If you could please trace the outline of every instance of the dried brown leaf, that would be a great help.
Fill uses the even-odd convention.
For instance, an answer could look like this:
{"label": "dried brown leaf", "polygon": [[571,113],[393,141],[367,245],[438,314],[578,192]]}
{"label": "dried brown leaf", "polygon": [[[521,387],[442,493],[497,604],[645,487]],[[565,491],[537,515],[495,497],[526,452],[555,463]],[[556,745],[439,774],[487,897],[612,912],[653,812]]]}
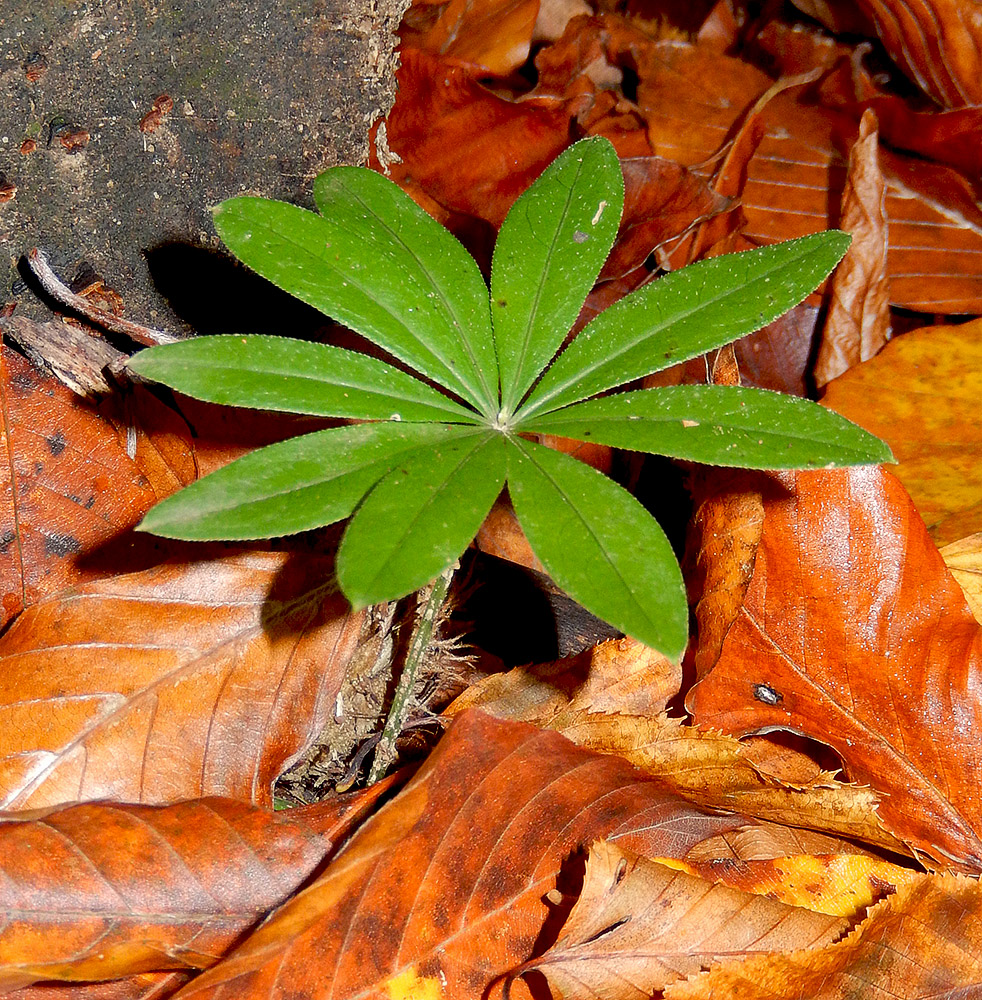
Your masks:
{"label": "dried brown leaf", "polygon": [[616,837],[628,850],[678,856],[702,838],[737,826],[736,817],[704,815],[671,794],[661,783],[645,780],[624,761],[578,749],[555,733],[522,724],[496,721],[478,711],[461,714],[410,784],[365,824],[323,875],[273,915],[221,964],[203,973],[179,994],[182,999],[235,996],[239,1000],[283,1000],[287,997],[329,995],[335,998],[420,996],[466,1000],[500,995],[501,977],[529,957],[552,907],[544,897],[555,888],[570,854],[600,838]]}
{"label": "dried brown leaf", "polygon": [[982,896],[978,882],[966,877],[921,875],[875,906],[861,926],[841,942],[813,951],[748,959],[744,962],[728,963],[665,990],[666,1000],[773,1000],[777,997],[808,997],[817,1000],[843,1000],[859,995],[870,1000],[915,1000],[928,997],[971,998],[977,996],[982,979]]}
{"label": "dried brown leaf", "polygon": [[319,732],[333,706],[344,668],[359,635],[361,616],[349,614],[346,602],[333,592],[330,560],[258,552],[159,566],[147,571],[102,579],[35,605],[22,614],[0,640],[4,669],[0,687],[0,800],[6,809],[24,809],[98,798],[154,803],[218,793],[269,806],[271,781]]}
{"label": "dried brown leaf", "polygon": [[296,812],[273,813],[227,799],[211,798],[162,807],[94,803],[47,811],[39,818],[0,817],[0,990],[16,989],[40,980],[100,981],[136,974],[208,967],[218,961],[245,932],[294,892],[327,855],[331,841],[305,825]]}
{"label": "dried brown leaf", "polygon": [[846,920],[717,884],[649,860],[610,842],[594,844],[588,858],[583,888],[556,944],[540,957],[526,964],[520,973],[536,971],[544,975],[556,996],[569,1000],[646,1000],[654,993],[724,957],[728,959],[821,946],[837,938],[847,926]]}
{"label": "dried brown leaf", "polygon": [[852,243],[830,282],[830,300],[814,371],[815,382],[820,387],[854,366],[876,355],[890,336],[889,296],[887,274],[887,222],[884,211],[885,185],[878,158],[877,120],[870,110],[863,114],[857,139],[850,151],[845,185],[842,194],[839,227],[852,235]]}
{"label": "dried brown leaf", "polygon": [[877,811],[888,831],[936,863],[974,872],[982,869],[982,801],[979,784],[982,711],[975,693],[982,681],[982,633],[899,481],[876,466],[855,469],[777,474],[767,477],[775,486],[764,494],[764,528],[745,602],[725,637],[718,663],[691,691],[686,702],[697,723],[737,735],[785,728],[834,747],[852,780],[868,784],[882,796]]}

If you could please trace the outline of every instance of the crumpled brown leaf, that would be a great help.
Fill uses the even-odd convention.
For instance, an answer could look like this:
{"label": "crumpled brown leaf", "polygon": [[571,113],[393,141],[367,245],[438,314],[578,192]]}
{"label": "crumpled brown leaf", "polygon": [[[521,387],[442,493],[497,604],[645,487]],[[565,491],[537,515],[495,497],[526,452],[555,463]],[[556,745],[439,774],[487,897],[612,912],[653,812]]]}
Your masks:
{"label": "crumpled brown leaf", "polygon": [[701,839],[740,825],[739,817],[708,815],[683,802],[659,782],[647,780],[623,760],[579,749],[556,733],[470,711],[458,717],[410,784],[366,823],[318,879],[278,910],[221,964],[203,973],[178,994],[182,999],[235,996],[241,1000],[282,1000],[299,995],[335,998],[413,996],[467,1000],[500,996],[501,976],[528,959],[554,905],[545,898],[551,890],[569,891],[572,883],[560,872],[571,853],[595,840],[613,838],[632,851],[678,856]]}
{"label": "crumpled brown leaf", "polygon": [[645,1000],[677,979],[689,976],[725,956],[729,959],[770,952],[795,951],[830,943],[848,926],[846,920],[725,886],[641,857],[610,842],[593,844],[588,857],[582,891],[571,911],[558,941],[547,951],[518,970],[520,976],[535,971],[545,976],[555,996],[570,1000]]}
{"label": "crumpled brown leaf", "polygon": [[878,158],[877,121],[873,112],[866,110],[860,123],[859,134],[850,152],[838,227],[850,233],[853,241],[830,282],[830,300],[813,374],[817,386],[821,387],[850,368],[876,355],[890,337],[889,293],[887,271],[887,222],[884,209],[885,185]]}
{"label": "crumpled brown leaf", "polygon": [[776,997],[808,997],[817,1000],[845,1000],[860,995],[866,1000],[917,1000],[930,997],[969,998],[977,996],[982,977],[982,891],[974,878],[920,875],[874,907],[862,925],[841,942],[819,949],[787,955],[759,956],[740,962],[723,964],[690,980],[674,984],[665,991],[666,1000],[770,1000]]}

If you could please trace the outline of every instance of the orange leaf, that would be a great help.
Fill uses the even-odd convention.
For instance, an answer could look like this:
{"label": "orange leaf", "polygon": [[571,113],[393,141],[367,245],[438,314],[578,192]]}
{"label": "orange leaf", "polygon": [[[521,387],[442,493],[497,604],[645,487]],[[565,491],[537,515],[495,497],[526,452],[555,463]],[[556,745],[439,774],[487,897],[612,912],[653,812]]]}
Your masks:
{"label": "orange leaf", "polygon": [[776,997],[807,997],[816,1000],[845,1000],[859,995],[870,1000],[915,1000],[928,997],[969,998],[977,995],[982,976],[982,895],[977,880],[961,877],[919,875],[872,909],[864,923],[844,940],[825,948],[796,954],[752,958],[743,962],[727,963],[666,990],[665,1000],[772,1000]]}
{"label": "orange leaf", "polygon": [[851,779],[869,785],[881,795],[879,815],[891,833],[937,863],[971,871],[982,871],[982,800],[975,777],[982,766],[982,710],[974,693],[982,682],[982,633],[899,481],[876,466],[853,469],[764,476],[764,528],[745,600],[725,637],[717,664],[692,688],[686,703],[698,723],[738,735],[785,728],[828,744],[840,755]]}
{"label": "orange leaf", "polygon": [[556,996],[572,1000],[642,1000],[680,978],[691,975],[723,957],[730,958],[815,947],[835,940],[848,925],[843,919],[724,886],[641,857],[612,843],[597,843],[591,848],[582,890],[555,946],[520,969],[520,974],[536,971],[544,975]]}
{"label": "orange leaf", "polygon": [[221,793],[268,806],[272,780],[319,732],[328,717],[360,629],[361,616],[348,614],[346,602],[333,592],[331,561],[292,558],[281,553],[256,552],[161,567],[93,582],[28,608],[0,640],[4,671],[0,695],[0,800],[5,808],[23,809],[98,798],[154,803]]}
{"label": "orange leaf", "polygon": [[878,356],[830,383],[822,403],[887,440],[899,462],[895,472],[909,492],[937,544],[954,541],[982,528],[982,423],[978,400],[982,387],[982,319],[955,326],[929,326],[908,332],[890,342]]}
{"label": "orange leaf", "polygon": [[36,818],[0,818],[0,913],[0,989],[13,989],[40,980],[104,980],[139,973],[210,966],[271,909],[289,897],[326,856],[331,841],[303,824],[299,812],[272,813],[226,799],[210,798],[165,807],[89,804],[48,811]]}
{"label": "orange leaf", "polygon": [[139,466],[128,456],[113,427],[56,380],[41,374],[25,359],[5,346],[0,354],[0,401],[2,408],[0,443],[4,454],[0,522],[0,624],[6,623],[23,608],[72,584],[92,579],[96,574],[79,563],[79,554],[90,552],[135,524],[158,498]]}
{"label": "orange leaf", "polygon": [[684,852],[700,838],[735,826],[734,817],[705,815],[673,796],[658,782],[646,781],[624,761],[578,749],[557,734],[522,724],[499,722],[477,711],[460,715],[410,784],[367,823],[317,881],[280,909],[223,962],[200,976],[180,993],[182,1000],[233,995],[242,1000],[330,994],[333,998],[418,996],[464,1000],[500,995],[500,977],[529,958],[551,909],[544,897],[556,886],[569,854],[597,839],[614,836],[628,849],[673,855]]}

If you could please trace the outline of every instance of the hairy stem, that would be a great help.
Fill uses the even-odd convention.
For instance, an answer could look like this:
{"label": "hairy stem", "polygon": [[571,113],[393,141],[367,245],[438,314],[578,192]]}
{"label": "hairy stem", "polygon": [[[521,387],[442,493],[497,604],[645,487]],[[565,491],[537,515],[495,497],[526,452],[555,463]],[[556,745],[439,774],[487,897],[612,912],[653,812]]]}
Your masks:
{"label": "hairy stem", "polygon": [[433,635],[434,627],[444,603],[456,566],[452,566],[439,575],[429,587],[422,612],[414,630],[381,737],[375,751],[367,783],[371,784],[381,779],[396,757],[396,742],[408,719],[419,670]]}

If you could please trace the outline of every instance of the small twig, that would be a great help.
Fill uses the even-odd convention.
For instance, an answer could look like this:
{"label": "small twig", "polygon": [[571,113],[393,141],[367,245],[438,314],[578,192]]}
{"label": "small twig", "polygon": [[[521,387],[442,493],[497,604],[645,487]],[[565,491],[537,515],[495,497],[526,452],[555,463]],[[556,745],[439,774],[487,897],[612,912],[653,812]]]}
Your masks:
{"label": "small twig", "polygon": [[37,248],[33,248],[26,255],[27,264],[31,272],[44,290],[56,303],[81,315],[97,326],[128,337],[139,344],[150,346],[175,342],[182,339],[170,333],[149,328],[95,307],[82,296],[75,294],[55,275],[42,252]]}
{"label": "small twig", "polygon": [[396,757],[396,741],[406,725],[419,670],[432,637],[435,624],[445,601],[451,580],[456,567],[452,566],[445,571],[432,583],[421,615],[412,635],[406,657],[392,701],[388,716],[376,749],[367,783],[372,784],[380,780]]}

